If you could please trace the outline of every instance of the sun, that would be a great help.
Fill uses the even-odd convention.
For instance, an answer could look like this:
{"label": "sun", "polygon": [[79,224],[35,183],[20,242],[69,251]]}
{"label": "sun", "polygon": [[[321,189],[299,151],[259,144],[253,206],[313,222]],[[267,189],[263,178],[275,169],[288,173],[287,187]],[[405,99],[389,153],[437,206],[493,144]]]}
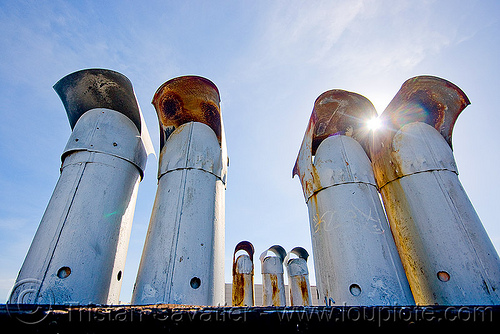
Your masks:
{"label": "sun", "polygon": [[381,127],[381,121],[379,117],[375,117],[370,119],[366,122],[366,124],[369,130],[374,131],[375,131]]}

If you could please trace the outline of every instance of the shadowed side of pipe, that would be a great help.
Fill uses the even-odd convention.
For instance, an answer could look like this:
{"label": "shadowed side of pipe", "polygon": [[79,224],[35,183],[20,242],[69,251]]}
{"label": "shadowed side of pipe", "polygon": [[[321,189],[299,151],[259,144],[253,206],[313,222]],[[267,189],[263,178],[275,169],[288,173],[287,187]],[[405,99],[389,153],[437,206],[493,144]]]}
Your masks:
{"label": "shadowed side of pipe", "polygon": [[147,235],[132,298],[132,304],[143,304],[166,303],[197,305],[224,305],[224,208],[227,167],[227,157],[225,139],[219,106],[220,99],[217,87],[207,79],[195,76],[186,76],[172,79],[160,86],[155,94],[152,102],[155,107],[160,124],[160,154],[158,172],[158,186]]}
{"label": "shadowed side of pipe", "polygon": [[409,305],[414,303],[412,295],[380,201],[370,161],[367,155],[371,136],[371,132],[367,125],[377,114],[371,102],[359,94],[341,90],[330,90],[320,95],[316,101],[293,172],[300,177],[305,198],[308,208],[317,286],[320,300],[327,305]]}
{"label": "shadowed side of pipe", "polygon": [[76,72],[64,77],[54,87],[66,109],[72,132],[62,156],[61,174],[31,245],[9,299],[9,303],[66,304],[113,304],[118,303],[138,187],[146,164],[147,154],[141,135],[141,129],[146,130],[141,123],[141,114],[130,81],[120,73],[102,69],[90,69]]}
{"label": "shadowed side of pipe", "polygon": [[469,102],[464,92],[451,82],[433,76],[421,76],[407,80],[381,116],[382,128],[375,134],[371,149],[371,157],[376,178],[391,227],[416,303],[420,305],[438,304],[443,305],[487,305],[500,303],[500,260],[474,208],[460,182],[452,150],[452,132],[456,119]]}

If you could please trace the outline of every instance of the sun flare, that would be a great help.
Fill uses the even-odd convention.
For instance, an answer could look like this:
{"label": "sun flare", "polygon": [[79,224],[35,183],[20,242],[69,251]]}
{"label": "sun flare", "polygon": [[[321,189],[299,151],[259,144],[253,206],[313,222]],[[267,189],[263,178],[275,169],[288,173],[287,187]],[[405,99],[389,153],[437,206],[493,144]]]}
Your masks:
{"label": "sun flare", "polygon": [[381,121],[379,117],[375,117],[373,118],[368,120],[367,123],[366,123],[369,130],[374,131],[380,128],[381,126]]}

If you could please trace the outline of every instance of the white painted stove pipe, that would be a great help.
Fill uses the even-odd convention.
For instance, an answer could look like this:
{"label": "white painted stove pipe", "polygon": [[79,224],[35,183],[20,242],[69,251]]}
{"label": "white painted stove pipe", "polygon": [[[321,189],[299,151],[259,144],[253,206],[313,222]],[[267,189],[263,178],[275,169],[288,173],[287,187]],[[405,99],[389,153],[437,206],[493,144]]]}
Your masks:
{"label": "white painted stove pipe", "polygon": [[[312,116],[297,161],[294,173],[300,176],[306,202],[308,207],[317,285],[319,300],[328,305],[358,305],[363,306],[386,305],[413,305],[414,301],[379,197],[370,161],[362,145],[366,145],[369,132],[366,125],[369,120],[377,115],[371,103],[361,95],[340,90],[333,90],[323,93],[316,101]],[[323,138],[315,140],[320,134]]]}
{"label": "white painted stove pipe", "polygon": [[160,121],[161,131],[161,148],[158,177],[158,188],[131,302],[133,304],[149,304],[164,303],[215,306],[224,304],[224,209],[227,160],[225,141],[219,107],[219,94],[215,85],[205,78],[189,76],[176,78],[168,81],[158,89],[153,100]]}
{"label": "white painted stove pipe", "polygon": [[[20,271],[8,303],[61,304],[114,304],[118,303],[139,182],[143,175],[147,157],[146,143],[149,139],[130,81],[119,73],[109,70],[92,69],[74,72],[60,80],[54,87],[61,98],[66,109],[72,132],[62,156],[61,174]],[[143,142],[141,133],[146,137]]]}

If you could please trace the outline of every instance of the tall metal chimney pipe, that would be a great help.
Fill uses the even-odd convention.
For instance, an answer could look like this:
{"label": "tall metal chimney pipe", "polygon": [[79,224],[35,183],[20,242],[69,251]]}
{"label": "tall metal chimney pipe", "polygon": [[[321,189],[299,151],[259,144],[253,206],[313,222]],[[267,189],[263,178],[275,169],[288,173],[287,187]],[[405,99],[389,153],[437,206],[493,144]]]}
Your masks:
{"label": "tall metal chimney pipe", "polygon": [[8,303],[63,304],[74,303],[83,304],[118,304],[125,261],[139,183],[143,175],[147,157],[145,145],[147,133],[131,83],[124,75],[113,71],[101,69],[87,69],[70,74],[55,84],[54,88],[61,98],[67,113],[72,132],[61,158],[62,164],[60,176],[18,276]]}
{"label": "tall metal chimney pipe", "polygon": [[371,148],[371,157],[377,183],[381,193],[391,227],[416,303],[420,305],[481,305],[500,304],[500,260],[474,208],[460,182],[452,150],[452,130],[458,116],[470,102],[462,90],[450,82],[440,78],[429,76],[418,76],[406,81],[381,116],[382,128],[376,132]]}
{"label": "tall metal chimney pipe", "polygon": [[160,153],[157,192],[133,294],[131,304],[141,304],[168,303],[198,305],[224,305],[224,196],[228,161],[220,107],[220,99],[217,87],[207,79],[195,76],[185,76],[172,79],[160,86],[155,94],[152,102],[156,110],[160,124]]}
{"label": "tall metal chimney pipe", "polygon": [[293,172],[300,177],[305,199],[308,207],[317,285],[320,300],[329,305],[410,305],[414,303],[405,274],[380,201],[370,161],[367,155],[370,135],[366,122],[377,116],[376,110],[368,99],[358,94],[342,90],[330,90],[320,95],[315,102],[314,107]]}

